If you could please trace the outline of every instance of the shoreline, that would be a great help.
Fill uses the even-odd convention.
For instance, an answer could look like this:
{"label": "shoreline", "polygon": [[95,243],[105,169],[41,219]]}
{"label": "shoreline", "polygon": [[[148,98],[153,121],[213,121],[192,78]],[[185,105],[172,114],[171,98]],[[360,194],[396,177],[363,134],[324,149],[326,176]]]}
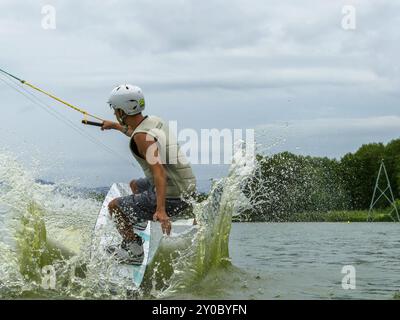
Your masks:
{"label": "shoreline", "polygon": [[[390,216],[390,209],[382,209],[384,210],[372,211],[370,221],[368,218],[369,213],[368,210],[343,210],[323,212],[309,212],[288,214],[278,219],[274,219],[246,220],[245,217],[233,217],[231,221],[236,223],[245,222],[278,222],[282,223],[289,222],[349,222],[397,222],[394,212]],[[100,193],[91,191],[93,192],[88,192],[89,197],[100,202],[104,202],[104,195]],[[198,193],[195,200],[199,203],[207,199],[208,195],[207,193]]]}
{"label": "shoreline", "polygon": [[348,223],[355,222],[359,223],[364,222],[395,222],[396,217],[389,214],[389,211],[373,211],[371,214],[371,218],[369,221],[368,216],[369,214],[367,210],[356,210],[352,211],[340,211],[320,212],[302,213],[290,214],[284,218],[280,219],[276,219],[266,220],[267,219],[247,221],[233,218],[231,222],[263,222],[284,223],[291,222],[289,223],[300,222],[341,222]]}

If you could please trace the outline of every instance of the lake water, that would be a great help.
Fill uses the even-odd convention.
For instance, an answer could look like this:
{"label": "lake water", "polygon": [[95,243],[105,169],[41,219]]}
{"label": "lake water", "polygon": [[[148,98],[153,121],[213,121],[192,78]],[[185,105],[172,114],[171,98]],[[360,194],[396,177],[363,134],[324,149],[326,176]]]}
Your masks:
{"label": "lake water", "polygon": [[[205,203],[199,204],[196,215],[200,225],[204,226],[185,254],[180,255],[180,260],[188,263],[171,267],[169,260],[162,266],[180,280],[178,290],[171,290],[162,298],[182,299],[391,299],[400,294],[400,223],[232,223],[229,218],[237,212],[237,205],[244,203],[239,182],[252,173],[251,167],[238,162],[224,179],[218,182]],[[70,299],[125,298],[106,291],[98,293],[99,281],[108,282],[99,279],[96,264],[91,264],[90,253],[92,231],[102,202],[88,197],[74,189],[38,183],[34,172],[25,169],[7,155],[0,155],[0,209],[0,298],[66,298]],[[40,281],[42,266],[55,263],[59,282],[56,290],[43,290]],[[61,261],[49,255],[47,240],[52,240],[53,245],[65,247],[72,255]],[[342,279],[347,275],[341,272],[345,266],[351,266],[355,272],[355,289],[345,290],[342,286]],[[76,264],[87,272],[82,271],[79,279],[71,276]],[[227,256],[227,248],[229,248],[230,263],[225,263]],[[230,228],[229,245],[227,240]],[[194,276],[186,275],[192,271]],[[170,252],[179,252],[173,248]],[[145,295],[140,298],[150,298]]]}
{"label": "lake water", "polygon": [[[400,292],[400,224],[394,223],[234,223],[232,229],[230,240],[230,254],[233,266],[226,274],[218,272],[220,285],[218,298],[238,299],[392,299],[396,292]],[[342,287],[342,279],[346,274],[342,273],[342,268],[347,265],[354,266],[356,273],[356,289],[345,291]]]}
{"label": "lake water", "polygon": [[[369,299],[392,299],[400,290],[400,264],[399,259],[400,237],[400,224],[393,223],[233,223],[229,246],[231,266],[219,268],[209,271],[206,277],[188,289],[166,297],[170,299]],[[342,271],[343,267],[349,265],[355,267],[355,290],[345,290],[342,286],[342,280],[345,275]],[[52,293],[31,293],[20,296],[27,298],[52,298]],[[9,296],[2,294],[1,298],[15,297],[15,294]],[[53,298],[60,298],[56,291]]]}

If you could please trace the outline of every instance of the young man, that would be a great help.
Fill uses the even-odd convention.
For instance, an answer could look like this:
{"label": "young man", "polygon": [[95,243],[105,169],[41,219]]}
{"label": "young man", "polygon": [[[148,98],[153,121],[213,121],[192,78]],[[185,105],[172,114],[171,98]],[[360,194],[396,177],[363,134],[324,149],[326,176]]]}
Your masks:
{"label": "young man", "polygon": [[184,156],[180,151],[175,137],[170,135],[168,125],[161,119],[154,116],[143,116],[142,112],[145,108],[144,96],[140,87],[125,84],[117,87],[112,91],[108,103],[113,109],[118,122],[104,121],[102,130],[116,129],[131,138],[129,146],[132,154],[142,168],[146,178],[133,180],[130,184],[133,194],[128,196],[115,199],[109,203],[109,212],[116,220],[117,228],[123,239],[121,245],[109,247],[107,251],[112,254],[122,263],[141,264],[144,256],[142,239],[134,233],[133,228],[145,229],[148,220],[160,221],[163,233],[170,234],[171,229],[170,216],[178,215],[190,206],[182,197],[196,193],[196,181],[191,168]]}

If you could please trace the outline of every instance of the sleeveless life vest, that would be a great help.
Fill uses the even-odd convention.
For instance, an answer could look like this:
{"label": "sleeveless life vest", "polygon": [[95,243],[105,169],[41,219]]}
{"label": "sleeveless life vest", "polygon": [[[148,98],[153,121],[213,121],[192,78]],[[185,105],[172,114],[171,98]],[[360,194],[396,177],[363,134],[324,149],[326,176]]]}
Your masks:
{"label": "sleeveless life vest", "polygon": [[165,169],[167,178],[166,185],[166,198],[179,198],[183,196],[193,194],[196,190],[196,180],[190,165],[185,156],[181,151],[176,138],[173,134],[169,132],[169,127],[162,119],[154,116],[146,116],[140,124],[136,128],[131,136],[130,145],[130,149],[132,154],[143,170],[145,175],[154,187],[154,178],[147,161],[139,155],[137,147],[133,137],[138,133],[144,133],[153,137],[157,144],[160,157]]}

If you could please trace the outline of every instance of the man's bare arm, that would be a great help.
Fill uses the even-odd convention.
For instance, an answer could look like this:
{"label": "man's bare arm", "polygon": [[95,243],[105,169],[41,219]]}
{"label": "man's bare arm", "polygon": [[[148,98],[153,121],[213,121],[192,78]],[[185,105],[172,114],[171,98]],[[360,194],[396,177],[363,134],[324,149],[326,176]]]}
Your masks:
{"label": "man's bare arm", "polygon": [[139,153],[148,163],[153,175],[156,192],[157,202],[157,207],[153,217],[157,220],[161,222],[162,229],[165,234],[165,232],[169,235],[171,230],[171,226],[168,215],[167,215],[165,206],[166,190],[166,174],[165,169],[161,161],[157,145],[153,138],[149,136],[144,133],[139,133],[134,136],[134,140],[138,148]]}
{"label": "man's bare arm", "polygon": [[134,130],[128,126],[128,127],[123,126],[120,124],[119,123],[106,120],[102,122],[104,123],[103,124],[101,130],[108,130],[112,129],[117,130],[129,137],[132,135]]}

